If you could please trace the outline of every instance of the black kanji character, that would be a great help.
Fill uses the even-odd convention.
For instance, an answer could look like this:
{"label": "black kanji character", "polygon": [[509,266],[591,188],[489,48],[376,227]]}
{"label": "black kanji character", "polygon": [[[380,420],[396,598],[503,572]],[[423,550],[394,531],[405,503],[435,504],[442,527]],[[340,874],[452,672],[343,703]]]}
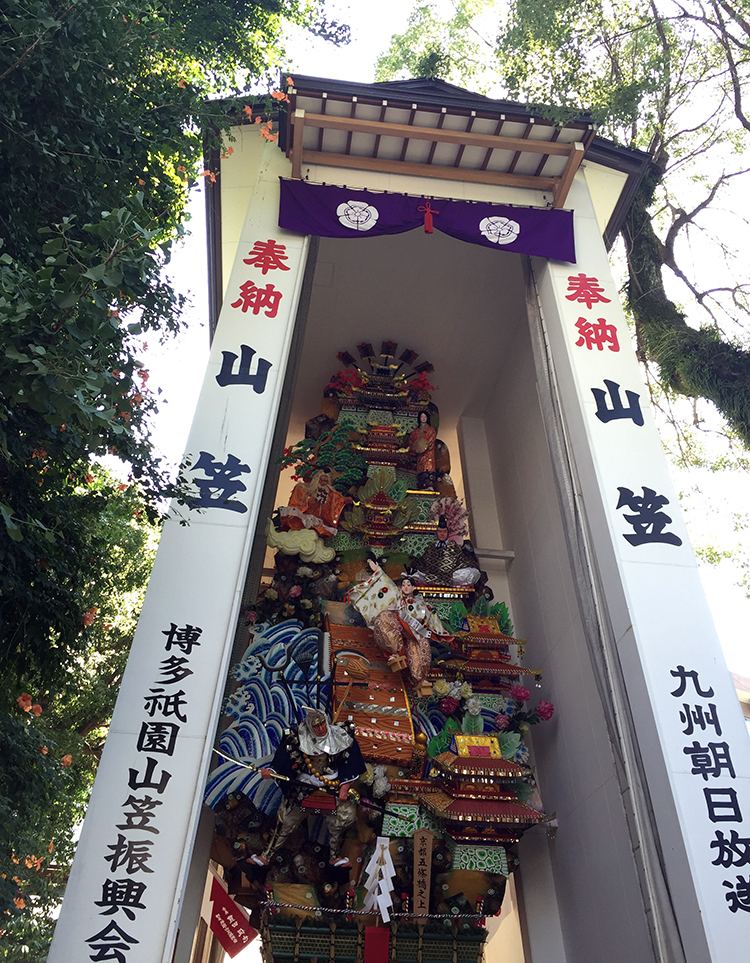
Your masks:
{"label": "black kanji character", "polygon": [[189,659],[185,657],[170,656],[160,663],[160,673],[162,677],[157,680],[160,684],[174,684],[193,674],[192,670],[188,669]]}
{"label": "black kanji character", "polygon": [[273,364],[265,359],[258,358],[257,369],[253,375],[250,371],[252,360],[256,353],[253,348],[242,343],[240,361],[236,375],[234,371],[234,365],[237,360],[237,355],[229,351],[222,351],[222,365],[220,371],[216,376],[217,383],[222,387],[230,385],[247,385],[252,386],[255,393],[261,394],[265,391],[268,374]]}
{"label": "black kanji character", "polygon": [[670,670],[670,675],[680,680],[678,688],[669,694],[675,697],[680,697],[685,693],[688,679],[692,681],[694,687],[697,694],[702,697],[709,698],[714,697],[714,690],[710,687],[705,691],[702,690],[698,679],[698,674],[696,670],[686,670],[683,665],[678,665],[675,670]]}
{"label": "black kanji character", "polygon": [[137,769],[129,768],[129,776],[128,785],[130,789],[135,790],[144,788],[155,789],[158,794],[162,794],[171,778],[172,774],[168,772],[164,771],[161,776],[159,782],[153,782],[154,771],[157,765],[157,761],[151,757],[147,757],[147,761],[146,771],[142,780],[139,782],[139,775]]}
{"label": "black kanji character", "polygon": [[164,649],[169,652],[173,647],[181,649],[188,656],[192,653],[192,648],[201,644],[198,639],[202,633],[202,628],[193,626],[188,624],[182,628],[178,628],[175,623],[170,623],[170,630],[163,630],[162,632],[167,638],[167,642]]}
{"label": "black kanji character", "polygon": [[116,828],[125,830],[136,829],[158,834],[159,830],[149,824],[151,820],[155,818],[155,808],[163,804],[162,801],[154,799],[147,795],[140,799],[130,795],[123,805],[131,807],[130,811],[123,812],[123,816],[126,820],[126,824],[116,824]]}
{"label": "black kanji character", "polygon": [[604,383],[609,392],[612,407],[608,409],[604,390],[597,388],[591,389],[597,404],[596,417],[605,424],[613,420],[624,419],[630,419],[638,426],[644,426],[644,421],[639,401],[640,395],[632,391],[626,389],[626,395],[629,407],[624,406],[620,396],[620,385],[604,378]]}
{"label": "black kanji character", "polygon": [[95,905],[106,907],[100,915],[112,915],[121,909],[131,921],[135,919],[134,909],[146,909],[141,900],[147,887],[145,883],[128,879],[106,879],[103,884],[101,901],[95,901]]}
{"label": "black kanji character", "polygon": [[150,752],[164,754],[172,756],[180,726],[176,724],[153,722],[143,722],[137,741],[136,749],[140,752]]}
{"label": "black kanji character", "polygon": [[731,891],[725,893],[725,897],[729,905],[729,909],[732,913],[736,913],[739,909],[750,913],[750,877],[746,879],[738,874],[736,886],[727,880],[723,881],[723,885]]}
{"label": "black kanji character", "polygon": [[740,809],[736,792],[733,788],[715,789],[704,788],[703,790],[707,805],[709,818],[713,823],[720,822],[742,822],[743,818]]}
{"label": "black kanji character", "polygon": [[90,955],[89,959],[97,963],[104,961],[116,961],[116,963],[127,963],[124,953],[131,949],[131,944],[138,944],[138,940],[124,932],[114,921],[110,922],[103,930],[86,940],[90,945],[90,950],[95,951],[97,955]]}
{"label": "black kanji character", "polygon": [[158,710],[163,717],[175,716],[183,723],[187,722],[187,717],[181,713],[181,708],[187,704],[187,700],[182,698],[186,693],[181,689],[176,693],[168,693],[161,687],[149,688],[152,695],[144,697],[144,709],[152,718]]}
{"label": "black kanji character", "polygon": [[658,510],[670,502],[667,498],[646,487],[642,487],[643,496],[637,496],[628,488],[618,487],[620,495],[616,508],[619,509],[625,506],[638,514],[624,515],[624,519],[634,528],[634,534],[623,534],[624,538],[633,546],[639,546],[648,543],[663,543],[679,546],[683,542],[675,533],[663,532],[666,525],[672,522],[671,516]]}
{"label": "black kanji character", "polygon": [[695,705],[691,708],[686,702],[679,714],[680,719],[686,726],[682,733],[686,735],[692,735],[697,727],[705,731],[708,725],[711,725],[718,736],[722,736],[722,730],[719,722],[716,705],[712,703],[708,704],[707,710],[704,711],[704,707],[700,705]]}
{"label": "black kanji character", "polygon": [[235,455],[229,454],[225,463],[214,461],[210,453],[201,450],[199,459],[193,470],[202,471],[209,477],[192,479],[200,491],[200,496],[191,500],[188,505],[192,508],[219,508],[242,513],[247,512],[247,506],[238,501],[233,501],[231,497],[239,492],[247,490],[247,486],[238,479],[241,474],[250,473],[250,467],[240,462]]}
{"label": "black kanji character", "polygon": [[107,849],[112,850],[111,854],[103,858],[111,864],[112,873],[122,866],[128,875],[138,872],[154,873],[146,864],[152,855],[150,851],[154,840],[130,840],[120,833],[115,844],[108,845]]}
{"label": "black kanji character", "polygon": [[683,749],[684,754],[691,756],[693,767],[690,774],[700,774],[707,782],[709,775],[717,777],[721,774],[722,770],[726,770],[732,778],[735,778],[735,771],[732,763],[728,744],[724,742],[720,743],[709,743],[703,747],[695,740],[692,745]]}
{"label": "black kanji character", "polygon": [[727,840],[722,831],[718,830],[715,833],[715,840],[711,842],[710,847],[717,850],[716,859],[712,861],[712,865],[721,865],[725,867],[750,865],[750,838],[740,838],[735,830],[730,830],[730,838]]}

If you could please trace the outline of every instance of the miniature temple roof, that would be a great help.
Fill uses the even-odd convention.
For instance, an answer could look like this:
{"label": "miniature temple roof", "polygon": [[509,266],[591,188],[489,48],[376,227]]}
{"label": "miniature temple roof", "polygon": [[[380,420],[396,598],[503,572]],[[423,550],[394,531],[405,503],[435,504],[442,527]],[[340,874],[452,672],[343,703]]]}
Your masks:
{"label": "miniature temple roof", "polygon": [[540,823],[544,819],[544,815],[520,802],[512,800],[482,797],[474,799],[470,798],[455,798],[446,792],[439,792],[419,794],[419,802],[440,818],[461,822],[475,820],[513,825]]}
{"label": "miniature temple roof", "polygon": [[487,756],[469,756],[459,755],[450,751],[446,751],[433,757],[432,762],[436,764],[447,773],[454,776],[490,776],[496,779],[515,779],[528,774],[531,770],[519,764],[509,760]]}

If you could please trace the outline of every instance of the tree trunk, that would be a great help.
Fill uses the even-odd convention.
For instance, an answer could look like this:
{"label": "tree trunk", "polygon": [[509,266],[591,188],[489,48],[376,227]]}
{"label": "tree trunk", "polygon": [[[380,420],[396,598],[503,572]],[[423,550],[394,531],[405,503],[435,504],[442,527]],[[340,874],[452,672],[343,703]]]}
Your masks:
{"label": "tree trunk", "polygon": [[684,316],[666,295],[662,275],[664,263],[663,246],[655,232],[649,211],[664,170],[653,163],[642,182],[627,216],[623,230],[629,272],[628,301],[635,320],[639,358],[658,364],[662,385],[669,390],[690,397],[703,397],[713,402],[746,446],[750,449],[750,353],[724,340],[715,328],[694,329],[687,324]]}

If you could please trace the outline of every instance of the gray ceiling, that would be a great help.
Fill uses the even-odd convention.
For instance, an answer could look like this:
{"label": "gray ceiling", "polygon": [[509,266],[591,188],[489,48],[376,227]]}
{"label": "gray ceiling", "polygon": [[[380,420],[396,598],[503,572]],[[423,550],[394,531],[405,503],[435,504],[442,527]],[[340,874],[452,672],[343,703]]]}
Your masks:
{"label": "gray ceiling", "polygon": [[356,343],[370,341],[377,352],[383,340],[398,341],[398,354],[409,347],[420,355],[417,363],[428,359],[436,368],[430,379],[439,389],[432,398],[440,409],[441,434],[452,432],[461,415],[482,416],[501,370],[507,344],[526,314],[521,256],[458,241],[436,231],[432,236],[418,230],[404,234],[382,237],[347,239],[321,239],[300,371],[295,390],[290,436],[301,437],[304,421],[320,412],[321,393],[330,376],[343,367],[335,355],[347,349],[359,360]]}

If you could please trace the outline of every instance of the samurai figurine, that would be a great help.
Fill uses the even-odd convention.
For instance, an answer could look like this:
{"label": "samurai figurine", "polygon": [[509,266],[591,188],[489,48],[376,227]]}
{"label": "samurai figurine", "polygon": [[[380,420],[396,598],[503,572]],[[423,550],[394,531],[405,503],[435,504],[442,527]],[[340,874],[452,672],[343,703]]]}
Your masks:
{"label": "samurai figurine", "polygon": [[311,813],[304,803],[313,793],[325,792],[334,804],[326,818],[329,835],[330,862],[332,866],[345,868],[350,865],[349,860],[341,857],[341,847],[346,833],[356,820],[356,803],[349,798],[350,785],[367,770],[356,740],[353,723],[333,724],[320,709],[306,708],[305,719],[296,727],[286,730],[271,763],[260,771],[264,779],[282,776],[287,779],[280,783],[284,795],[278,811],[276,825],[262,854],[252,856],[250,861],[261,866],[267,866],[273,854],[285,844],[288,838]]}

